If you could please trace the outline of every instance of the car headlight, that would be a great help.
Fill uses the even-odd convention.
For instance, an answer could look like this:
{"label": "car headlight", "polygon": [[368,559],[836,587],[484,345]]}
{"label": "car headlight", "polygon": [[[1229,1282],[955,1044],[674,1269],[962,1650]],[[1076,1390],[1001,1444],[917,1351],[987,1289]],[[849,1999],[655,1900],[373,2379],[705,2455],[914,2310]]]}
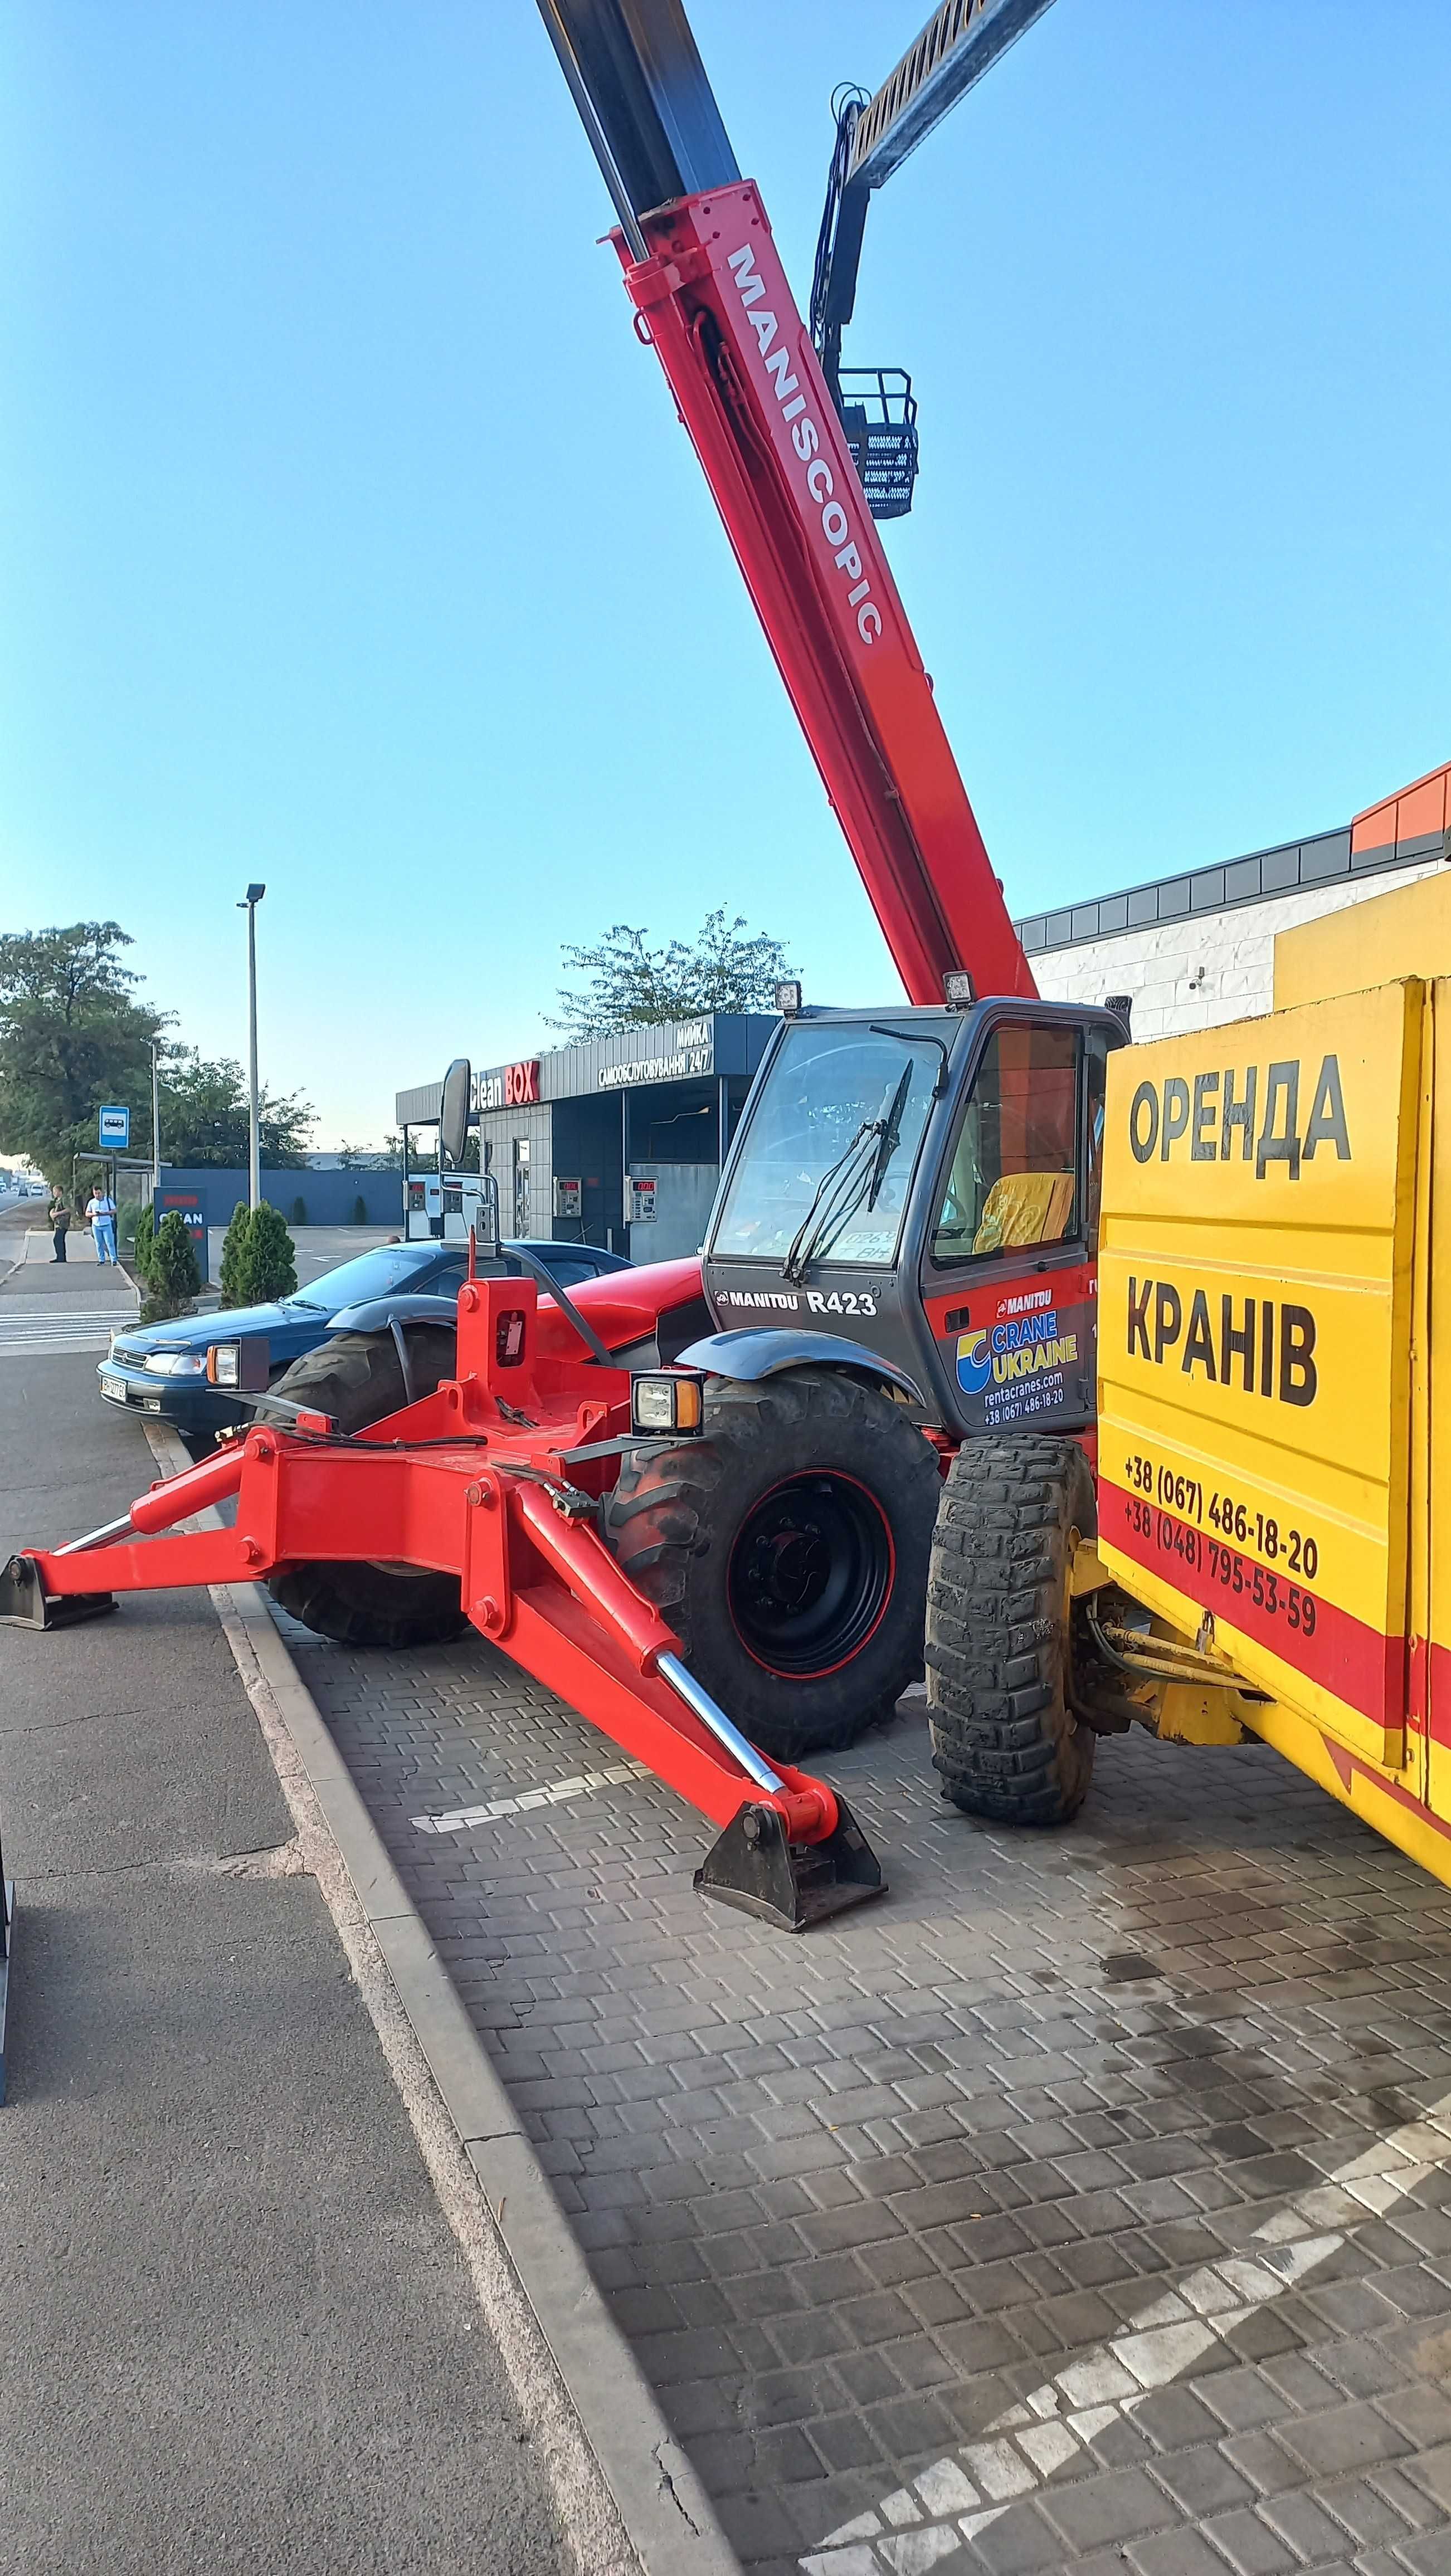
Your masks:
{"label": "car headlight", "polygon": [[632,1427],[636,1432],[650,1436],[696,1434],[703,1429],[704,1378],[700,1375],[673,1371],[634,1376],[631,1387]]}
{"label": "car headlight", "polygon": [[166,1376],[202,1374],[207,1366],[205,1356],[180,1353],[154,1352],[144,1356],[142,1366],[146,1372]]}

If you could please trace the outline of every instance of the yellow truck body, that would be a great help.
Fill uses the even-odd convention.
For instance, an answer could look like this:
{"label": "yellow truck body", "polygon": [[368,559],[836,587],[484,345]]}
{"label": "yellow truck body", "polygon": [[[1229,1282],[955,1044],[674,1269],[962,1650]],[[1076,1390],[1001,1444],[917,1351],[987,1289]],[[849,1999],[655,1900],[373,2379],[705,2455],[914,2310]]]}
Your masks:
{"label": "yellow truck body", "polygon": [[[1109,1065],[1100,1248],[1099,1558],[1154,1622],[1241,1685],[1237,1718],[1446,1882],[1451,1884],[1451,887],[1436,877],[1291,933],[1276,943],[1276,1010],[1259,1018],[1123,1051]],[[1359,991],[1344,986],[1366,969],[1387,979]]]}

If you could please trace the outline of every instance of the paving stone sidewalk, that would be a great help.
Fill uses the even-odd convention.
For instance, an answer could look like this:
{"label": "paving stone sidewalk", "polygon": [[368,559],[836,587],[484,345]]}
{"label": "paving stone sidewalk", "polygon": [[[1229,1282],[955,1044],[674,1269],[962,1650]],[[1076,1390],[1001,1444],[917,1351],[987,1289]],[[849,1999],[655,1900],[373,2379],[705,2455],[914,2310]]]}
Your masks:
{"label": "paving stone sidewalk", "polygon": [[481,1640],[410,1656],[353,1656],[286,1626],[301,1665],[529,2129],[597,2274],[753,2576],[914,2576],[931,2567],[1019,2576],[1071,2566],[1086,2576],[1270,2576],[1303,2568],[1408,2576],[1451,2570],[1451,1897],[1265,1750],[1190,1753],[1136,1739],[1105,1744],[1085,1815],[1067,1834],[1012,1836],[973,1826],[937,1799],[920,1702],[888,1732],[828,1764],[888,1865],[889,1898],[794,1942],[696,1898],[690,1881],[709,1829]]}

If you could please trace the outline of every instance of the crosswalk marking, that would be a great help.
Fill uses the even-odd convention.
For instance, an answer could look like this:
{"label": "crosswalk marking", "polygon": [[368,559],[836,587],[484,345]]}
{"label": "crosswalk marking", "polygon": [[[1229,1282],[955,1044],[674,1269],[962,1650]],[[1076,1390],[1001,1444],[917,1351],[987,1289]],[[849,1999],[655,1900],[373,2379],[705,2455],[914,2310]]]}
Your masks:
{"label": "crosswalk marking", "polygon": [[1077,2459],[1120,2414],[1130,2416],[1150,2391],[1172,2381],[1264,2304],[1279,2296],[1341,2248],[1347,2228],[1368,2215],[1380,2216],[1451,2157],[1451,2094],[1413,2121],[1406,2123],[1338,2168],[1325,2183],[1299,2193],[1253,2232],[1253,2259],[1225,2256],[1190,2273],[1126,2324],[1124,2331],[1057,2374],[992,2422],[983,2441],[967,2444],[829,2535],[819,2550],[799,2560],[804,2576],[924,2576],[1007,2512],[1013,2502]]}
{"label": "crosswalk marking", "polygon": [[136,1307],[111,1305],[70,1308],[58,1304],[28,1305],[0,1303],[0,1358],[59,1355],[69,1352],[107,1351],[113,1335],[136,1323]]}

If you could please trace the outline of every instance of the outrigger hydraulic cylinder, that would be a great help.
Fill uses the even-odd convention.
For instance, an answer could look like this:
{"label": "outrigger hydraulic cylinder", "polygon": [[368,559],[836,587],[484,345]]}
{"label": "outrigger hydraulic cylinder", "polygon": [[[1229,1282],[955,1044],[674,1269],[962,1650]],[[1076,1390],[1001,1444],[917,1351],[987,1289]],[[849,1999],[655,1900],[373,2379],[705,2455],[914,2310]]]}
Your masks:
{"label": "outrigger hydraulic cylinder", "polygon": [[[701,1891],[792,1931],[883,1892],[882,1869],[845,1805],[823,1781],[760,1754],[686,1667],[681,1640],[627,1579],[596,1527],[602,1452],[629,1429],[630,1373],[577,1359],[558,1309],[539,1310],[532,1281],[488,1278],[468,1282],[460,1293],[457,1379],[359,1436],[340,1435],[328,1417],[300,1412],[286,1429],[261,1421],[200,1466],[151,1487],[122,1518],[56,1550],[16,1554],[0,1572],[0,1620],[46,1630],[111,1611],[120,1592],[262,1581],[289,1563],[362,1561],[457,1573],[464,1612],[476,1628],[723,1829],[695,1879]],[[178,1525],[235,1496],[233,1525],[190,1531]]]}

